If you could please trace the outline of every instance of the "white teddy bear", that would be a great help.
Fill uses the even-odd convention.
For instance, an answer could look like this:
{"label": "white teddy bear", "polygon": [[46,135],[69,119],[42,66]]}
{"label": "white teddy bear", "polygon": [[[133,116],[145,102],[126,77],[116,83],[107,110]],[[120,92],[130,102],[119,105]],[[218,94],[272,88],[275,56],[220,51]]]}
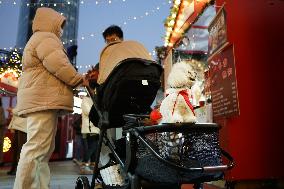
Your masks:
{"label": "white teddy bear", "polygon": [[190,64],[185,62],[180,62],[175,64],[174,64],[169,75],[167,80],[169,88],[166,92],[166,96],[163,100],[160,107],[160,112],[162,115],[162,123],[169,123],[188,122],[192,123],[196,122],[196,119],[192,103],[192,99],[191,88],[194,84],[196,80],[196,73]]}

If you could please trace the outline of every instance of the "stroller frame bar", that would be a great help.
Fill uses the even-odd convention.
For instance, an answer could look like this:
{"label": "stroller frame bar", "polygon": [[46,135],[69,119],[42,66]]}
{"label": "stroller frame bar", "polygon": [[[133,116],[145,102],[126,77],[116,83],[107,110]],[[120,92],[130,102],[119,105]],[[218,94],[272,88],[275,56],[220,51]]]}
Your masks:
{"label": "stroller frame bar", "polygon": [[[221,153],[223,154],[225,158],[229,160],[229,161],[228,165],[210,166],[199,167],[193,168],[188,168],[180,166],[176,164],[165,159],[152,148],[147,142],[139,133],[139,128],[133,128],[135,129],[130,129],[129,132],[136,136],[151,152],[151,153],[157,157],[157,159],[166,164],[172,167],[181,171],[187,171],[191,172],[195,171],[206,172],[213,172],[229,170],[229,169],[233,168],[234,164],[233,159],[228,153],[221,149]],[[155,132],[155,128],[151,130]],[[160,130],[160,132],[166,132],[161,130]],[[173,127],[172,124],[171,127]],[[147,128],[149,127],[148,125]],[[198,127],[197,125],[196,127]],[[159,128],[161,128],[160,126]]]}

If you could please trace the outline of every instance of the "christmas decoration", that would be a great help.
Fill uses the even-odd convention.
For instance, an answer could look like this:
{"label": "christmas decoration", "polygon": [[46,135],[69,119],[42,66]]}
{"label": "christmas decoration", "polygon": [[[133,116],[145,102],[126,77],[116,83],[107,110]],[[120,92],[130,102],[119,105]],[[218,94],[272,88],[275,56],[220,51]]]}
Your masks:
{"label": "christmas decoration", "polygon": [[161,65],[162,64],[162,60],[165,59],[166,55],[166,52],[167,48],[163,46],[159,47],[155,47],[155,49],[157,56],[157,63],[158,61]]}
{"label": "christmas decoration", "polygon": [[[200,17],[206,8],[210,5],[214,4],[215,0],[198,0],[200,1],[194,0],[175,0],[173,6],[172,6],[170,15],[165,21],[166,33],[164,46],[171,48],[173,47],[178,40],[174,41],[174,39],[178,39],[182,37],[184,33],[186,33],[194,23]],[[187,11],[191,6],[195,12],[195,7],[193,7],[199,3],[203,3],[202,9],[195,18],[195,21],[190,23],[187,23],[186,27],[182,27],[186,24],[188,18],[191,16]]]}
{"label": "christmas decoration", "polygon": [[21,75],[22,71],[22,65],[21,61],[22,57],[21,53],[18,52],[17,49],[12,50],[14,51],[9,52],[7,51],[3,59],[3,54],[0,63],[0,75],[2,76],[7,73],[13,73],[17,79]]}
{"label": "christmas decoration", "polygon": [[9,137],[5,137],[4,140],[4,142],[3,149],[2,149],[4,153],[9,151],[12,145],[11,146],[11,141]]}
{"label": "christmas decoration", "polygon": [[157,124],[161,121],[162,117],[161,113],[159,112],[159,108],[156,108],[152,110],[150,114],[150,120],[151,120],[153,124]]}
{"label": "christmas decoration", "polygon": [[4,72],[5,73],[0,74],[0,79],[1,83],[3,83],[10,86],[17,88],[18,82],[18,77],[17,73],[14,72],[14,70],[9,69]]}
{"label": "christmas decoration", "polygon": [[9,93],[16,93],[17,88],[18,84],[18,79],[22,73],[22,64],[21,62],[22,56],[15,48],[14,50],[10,52],[6,51],[1,51],[0,58],[0,83],[1,91]]}

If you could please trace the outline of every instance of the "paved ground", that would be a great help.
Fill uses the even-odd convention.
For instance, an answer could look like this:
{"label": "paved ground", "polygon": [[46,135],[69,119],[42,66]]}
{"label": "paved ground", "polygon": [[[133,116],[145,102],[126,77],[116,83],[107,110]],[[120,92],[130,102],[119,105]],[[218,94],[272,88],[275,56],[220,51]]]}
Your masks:
{"label": "paved ground", "polygon": [[[51,183],[51,189],[71,189],[75,188],[75,186],[76,178],[80,175],[78,174],[79,170],[79,166],[74,163],[70,160],[68,161],[67,161],[50,162],[50,167],[52,176]],[[8,166],[4,166],[6,167],[0,168],[0,189],[12,189],[15,177],[16,176],[10,176],[6,174],[10,167]],[[87,175],[90,181],[92,176],[93,175]]]}
{"label": "paved ground", "polygon": [[[66,161],[64,161],[50,162],[51,176],[52,174],[51,185],[51,189],[74,189],[76,180],[79,175],[79,168],[77,164],[70,160]],[[12,189],[15,177],[16,176],[10,176],[6,174],[9,170],[10,168],[9,166],[5,166],[0,168],[0,189]],[[192,185],[184,185],[183,184],[182,189],[193,189]],[[205,189],[215,189],[217,188],[206,184]],[[89,181],[91,181],[92,175],[86,175],[89,179]],[[224,188],[222,187],[221,187],[217,189]]]}

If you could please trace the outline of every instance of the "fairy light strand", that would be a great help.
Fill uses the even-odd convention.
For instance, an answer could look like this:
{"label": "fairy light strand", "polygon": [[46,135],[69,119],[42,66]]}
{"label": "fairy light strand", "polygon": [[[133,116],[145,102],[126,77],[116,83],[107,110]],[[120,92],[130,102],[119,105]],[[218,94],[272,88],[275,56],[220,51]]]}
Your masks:
{"label": "fairy light strand", "polygon": [[[161,7],[172,3],[172,1],[167,1],[169,2],[164,2],[160,5],[153,8],[144,12],[143,14],[134,16],[131,16],[126,19],[119,24],[119,26],[124,27],[122,26],[127,25],[135,21],[141,20],[150,16],[154,16],[157,12],[161,10]],[[93,39],[96,35],[95,32],[91,32],[88,34],[82,35],[76,39],[72,39],[64,40],[62,43],[65,45],[77,43],[79,40],[84,41],[89,39]],[[73,3],[68,0],[64,1],[66,2],[57,3],[59,2],[51,3],[46,3],[42,2],[36,3],[26,3],[26,6],[55,6],[66,5],[70,5]],[[105,2],[97,1],[92,1],[95,5],[110,4],[114,3],[114,0]],[[3,50],[8,50],[17,49],[21,51],[24,47],[19,47],[15,48],[11,47],[4,47]],[[91,68],[92,65],[83,66],[81,65],[76,65],[77,69],[87,68]],[[91,2],[87,2],[83,0],[82,0],[78,2],[80,6],[88,4],[92,3]],[[6,2],[0,1],[0,8],[5,2],[5,4],[10,3],[11,5],[11,2]],[[154,50],[149,53],[149,54],[154,56],[156,54],[155,50]],[[13,0],[12,5],[16,5],[21,4],[14,1]],[[127,1],[125,0],[121,0],[119,1],[124,3]]]}
{"label": "fairy light strand", "polygon": [[[143,15],[135,16],[131,16],[126,19],[119,24],[120,27],[122,27],[131,23],[135,21],[141,20],[147,17],[152,16],[159,11],[160,11],[162,6],[161,5],[159,6],[154,6],[156,7],[146,11],[144,11]],[[95,36],[100,36],[100,34],[96,35],[95,32],[91,32],[88,34],[84,34],[79,37],[77,38],[79,39],[71,39],[65,40],[62,42],[64,46],[65,45],[77,43],[80,39],[82,41],[90,39],[92,40]],[[11,50],[14,48],[12,47],[6,47],[2,48],[5,50],[9,49]],[[17,47],[17,49],[21,50],[24,48],[22,47]],[[167,3],[163,2],[162,5],[167,5]]]}

